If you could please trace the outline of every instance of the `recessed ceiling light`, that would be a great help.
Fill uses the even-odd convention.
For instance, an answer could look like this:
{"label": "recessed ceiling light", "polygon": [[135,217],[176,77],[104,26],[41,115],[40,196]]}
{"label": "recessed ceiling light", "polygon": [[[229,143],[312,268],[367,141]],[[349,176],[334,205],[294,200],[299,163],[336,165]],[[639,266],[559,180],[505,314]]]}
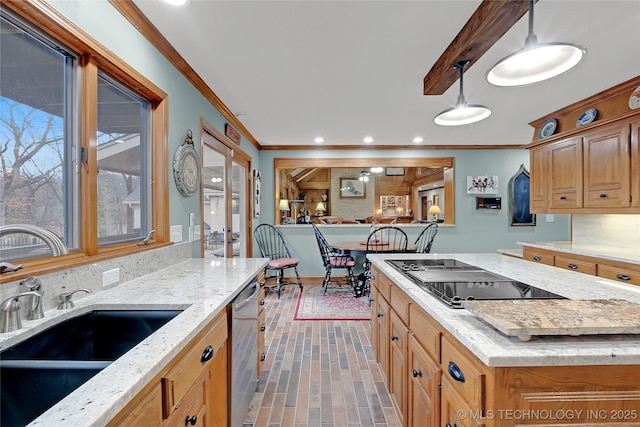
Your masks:
{"label": "recessed ceiling light", "polygon": [[374,142],[373,141],[374,139],[372,137],[368,136],[363,139],[363,142],[368,143]]}
{"label": "recessed ceiling light", "polygon": [[240,113],[236,113],[236,117],[239,119],[245,119],[249,116],[247,114],[243,112],[238,112]]}
{"label": "recessed ceiling light", "polygon": [[423,138],[418,136],[419,137],[415,137],[413,140],[414,143],[419,143],[423,142]]}
{"label": "recessed ceiling light", "polygon": [[171,5],[172,6],[185,6],[188,2],[189,4],[189,0],[161,0],[164,1],[166,3]]}
{"label": "recessed ceiling light", "polygon": [[316,137],[314,140],[315,143],[322,143],[324,142],[324,138],[320,137]]}
{"label": "recessed ceiling light", "polygon": [[383,172],[383,168],[381,167],[371,167],[370,170],[371,173],[379,173]]}
{"label": "recessed ceiling light", "polygon": [[173,6],[183,6],[187,4],[190,0],[163,0],[164,2]]}

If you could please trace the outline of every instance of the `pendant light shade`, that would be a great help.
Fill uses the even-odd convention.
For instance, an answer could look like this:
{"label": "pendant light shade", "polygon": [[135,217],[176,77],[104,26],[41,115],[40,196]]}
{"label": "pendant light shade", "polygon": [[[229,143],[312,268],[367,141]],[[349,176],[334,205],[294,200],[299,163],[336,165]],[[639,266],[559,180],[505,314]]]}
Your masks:
{"label": "pendant light shade", "polygon": [[524,48],[511,54],[504,58],[491,68],[487,74],[487,82],[497,86],[521,86],[531,84],[551,78],[563,73],[575,67],[583,58],[586,53],[586,48],[574,44],[557,42],[540,44],[533,32],[534,0],[529,0],[529,33]]}
{"label": "pendant light shade", "polygon": [[460,92],[455,107],[443,111],[434,118],[434,123],[443,126],[455,126],[469,124],[483,120],[491,115],[491,110],[485,106],[477,105],[467,104],[463,93],[463,77],[464,69],[469,63],[468,59],[454,63],[454,68],[459,69],[460,75]]}

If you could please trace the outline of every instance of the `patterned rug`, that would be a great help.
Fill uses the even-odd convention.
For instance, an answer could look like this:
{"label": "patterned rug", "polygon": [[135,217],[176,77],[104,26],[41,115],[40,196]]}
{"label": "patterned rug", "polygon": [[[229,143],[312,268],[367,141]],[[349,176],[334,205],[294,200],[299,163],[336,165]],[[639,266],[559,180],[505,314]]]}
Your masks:
{"label": "patterned rug", "polygon": [[329,289],[324,296],[321,286],[306,286],[299,296],[295,314],[294,320],[370,320],[370,308],[367,297],[355,298],[353,291],[349,287],[342,290]]}

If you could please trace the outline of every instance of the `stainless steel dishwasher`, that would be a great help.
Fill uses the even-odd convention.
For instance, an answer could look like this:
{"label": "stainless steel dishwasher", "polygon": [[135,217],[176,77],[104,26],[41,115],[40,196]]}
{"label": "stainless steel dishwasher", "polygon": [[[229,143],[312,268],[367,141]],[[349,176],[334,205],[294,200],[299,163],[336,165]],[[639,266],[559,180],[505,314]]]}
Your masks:
{"label": "stainless steel dishwasher", "polygon": [[257,369],[258,357],[257,353],[258,341],[258,291],[257,278],[250,282],[232,302],[231,337],[232,341],[231,368],[231,427],[238,427],[242,426],[247,415],[252,398],[257,388]]}

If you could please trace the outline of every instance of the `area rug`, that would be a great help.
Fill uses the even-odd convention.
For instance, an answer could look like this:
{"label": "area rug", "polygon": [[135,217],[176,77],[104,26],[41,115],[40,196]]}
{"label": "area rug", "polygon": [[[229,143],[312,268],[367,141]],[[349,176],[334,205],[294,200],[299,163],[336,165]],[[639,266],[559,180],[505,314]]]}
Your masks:
{"label": "area rug", "polygon": [[323,291],[321,286],[307,286],[299,295],[294,320],[370,320],[370,306],[366,297],[355,298],[352,290],[347,288],[340,290],[330,289],[323,296]]}

